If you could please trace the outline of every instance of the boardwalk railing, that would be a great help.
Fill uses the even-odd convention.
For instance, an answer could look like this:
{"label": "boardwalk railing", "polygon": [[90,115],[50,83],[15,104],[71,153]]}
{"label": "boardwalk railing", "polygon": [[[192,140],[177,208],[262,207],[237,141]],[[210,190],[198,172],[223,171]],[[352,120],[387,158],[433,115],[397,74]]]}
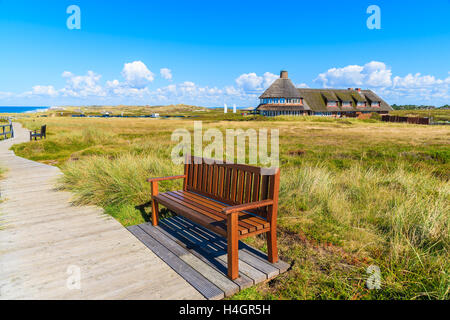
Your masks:
{"label": "boardwalk railing", "polygon": [[0,124],[0,140],[5,140],[9,138],[13,138],[14,136],[14,132],[12,123],[10,118],[8,117],[0,117],[0,120],[6,120],[8,124],[2,124],[6,122],[1,121]]}

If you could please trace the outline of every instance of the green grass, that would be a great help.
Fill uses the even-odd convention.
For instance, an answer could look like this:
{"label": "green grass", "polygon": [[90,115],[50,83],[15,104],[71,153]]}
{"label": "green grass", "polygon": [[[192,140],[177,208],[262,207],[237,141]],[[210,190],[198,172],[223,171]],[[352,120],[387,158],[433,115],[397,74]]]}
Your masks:
{"label": "green grass", "polygon": [[[280,117],[268,119],[249,118],[233,115],[214,120],[209,118],[203,121],[204,129],[215,127],[223,131],[227,128],[257,129],[262,127],[280,130],[281,179],[279,211],[279,249],[281,258],[293,265],[289,271],[268,283],[249,288],[232,297],[234,299],[449,299],[449,220],[450,205],[449,128],[442,126],[425,126],[350,119],[337,119],[321,117]],[[146,177],[172,175],[182,172],[182,167],[173,165],[170,159],[170,152],[175,143],[170,141],[170,134],[174,129],[182,127],[192,130],[193,120],[111,119],[32,118],[22,120],[27,127],[34,128],[46,123],[49,129],[48,140],[20,144],[13,147],[18,155],[59,166],[64,173],[61,183],[63,187],[75,193],[80,203],[101,205],[109,214],[126,226],[149,221],[150,186],[145,181]],[[366,269],[371,264],[379,266],[382,273],[382,290],[367,290],[365,283],[367,278]],[[246,239],[252,245],[266,251],[264,236]],[[168,181],[160,184],[161,191],[182,187],[181,181]]]}
{"label": "green grass", "polygon": [[438,109],[433,109],[429,110],[395,110],[389,113],[393,115],[408,116],[432,117],[435,121],[450,121],[450,110]]}

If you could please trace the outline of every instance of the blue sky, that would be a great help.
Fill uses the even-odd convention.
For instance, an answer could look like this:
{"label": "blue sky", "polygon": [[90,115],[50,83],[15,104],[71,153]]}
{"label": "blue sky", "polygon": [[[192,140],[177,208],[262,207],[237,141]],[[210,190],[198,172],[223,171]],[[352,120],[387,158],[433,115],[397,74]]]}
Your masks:
{"label": "blue sky", "polygon": [[[268,1],[262,0],[194,1],[135,1],[131,0],[89,1],[42,0],[38,1],[0,0],[0,105],[34,105],[155,104],[184,103],[209,106],[221,106],[225,103],[241,106],[255,106],[258,102],[257,97],[278,75],[280,69],[288,69],[290,78],[296,85],[306,87],[359,87],[372,89],[391,103],[405,103],[442,105],[450,102],[450,0],[416,1]],[[65,11],[69,5],[78,5],[81,11],[81,30],[69,30],[65,24],[69,16]],[[366,11],[370,5],[378,5],[381,11],[381,29],[368,29],[366,22],[370,15]]]}

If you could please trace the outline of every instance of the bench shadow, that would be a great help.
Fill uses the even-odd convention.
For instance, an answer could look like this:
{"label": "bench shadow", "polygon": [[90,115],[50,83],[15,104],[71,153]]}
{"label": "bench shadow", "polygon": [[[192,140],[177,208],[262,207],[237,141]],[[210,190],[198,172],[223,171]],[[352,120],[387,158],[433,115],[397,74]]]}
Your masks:
{"label": "bench shadow", "polygon": [[[145,222],[151,222],[151,209],[152,201],[148,201],[148,202],[138,205],[135,206],[135,209],[139,211],[141,215]],[[160,208],[159,213],[159,218],[162,219],[168,218],[173,216],[173,215],[168,209],[164,208]]]}
{"label": "bench shadow", "polygon": [[[180,216],[176,216],[169,219],[161,219],[159,223],[159,227],[168,233],[180,245],[190,251],[198,257],[207,261],[222,273],[227,274],[227,268],[226,257],[224,261],[218,258],[227,255],[227,240],[203,227],[187,220]],[[244,249],[263,259],[267,260],[267,255],[240,241],[239,242],[239,250]]]}

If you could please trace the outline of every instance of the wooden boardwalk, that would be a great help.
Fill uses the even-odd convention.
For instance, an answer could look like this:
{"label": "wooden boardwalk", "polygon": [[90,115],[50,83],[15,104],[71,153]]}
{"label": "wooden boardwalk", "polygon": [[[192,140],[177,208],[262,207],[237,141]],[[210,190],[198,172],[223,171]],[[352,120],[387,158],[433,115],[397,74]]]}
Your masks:
{"label": "wooden boardwalk", "polygon": [[[61,173],[58,168],[38,163],[15,156],[8,148],[13,144],[28,141],[29,133],[18,124],[14,124],[15,138],[0,142],[0,165],[8,169],[5,178],[0,181],[1,200],[0,207],[0,299],[204,299],[203,295],[135,237],[111,217],[104,215],[100,208],[85,206],[73,206],[70,202],[71,194],[54,190],[55,181]],[[77,279],[77,269],[80,276],[80,289],[70,279]]]}
{"label": "wooden boardwalk", "polygon": [[282,261],[272,264],[267,261],[267,255],[241,242],[239,246],[239,278],[233,281],[227,278],[227,243],[225,239],[194,223],[180,216],[160,220],[159,226],[155,227],[148,223],[127,227],[132,233],[208,299],[221,299],[236,293],[255,284],[269,280],[284,272],[289,268],[288,264]]}

